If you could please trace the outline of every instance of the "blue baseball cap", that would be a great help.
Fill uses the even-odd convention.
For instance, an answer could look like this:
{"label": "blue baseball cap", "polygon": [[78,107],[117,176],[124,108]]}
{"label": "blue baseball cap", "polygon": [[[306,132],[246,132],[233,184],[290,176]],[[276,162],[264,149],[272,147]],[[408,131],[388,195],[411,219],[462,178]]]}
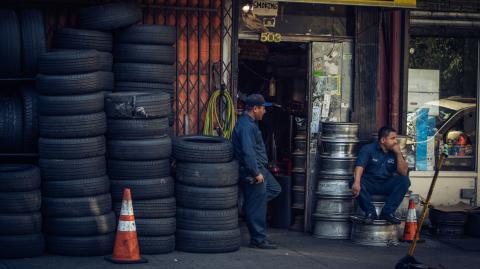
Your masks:
{"label": "blue baseball cap", "polygon": [[266,102],[264,98],[261,94],[252,94],[248,96],[247,97],[245,101],[245,105],[248,107],[260,106],[264,106],[267,107],[272,106],[272,103],[270,102]]}

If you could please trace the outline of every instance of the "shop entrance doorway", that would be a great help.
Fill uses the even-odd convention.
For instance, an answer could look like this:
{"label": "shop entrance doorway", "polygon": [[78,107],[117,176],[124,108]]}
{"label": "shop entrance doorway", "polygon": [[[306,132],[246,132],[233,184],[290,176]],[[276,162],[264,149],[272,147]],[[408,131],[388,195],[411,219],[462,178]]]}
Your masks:
{"label": "shop entrance doorway", "polygon": [[242,99],[248,95],[254,93],[262,94],[268,102],[272,102],[273,106],[268,108],[263,121],[259,122],[270,162],[269,167],[283,188],[283,192],[272,204],[269,211],[270,223],[273,227],[294,229],[304,231],[305,190],[307,161],[306,152],[308,112],[309,66],[309,43],[286,42],[276,43],[263,43],[259,41],[247,40],[239,40],[238,71],[239,69],[238,86],[239,98],[238,107],[242,107]]}

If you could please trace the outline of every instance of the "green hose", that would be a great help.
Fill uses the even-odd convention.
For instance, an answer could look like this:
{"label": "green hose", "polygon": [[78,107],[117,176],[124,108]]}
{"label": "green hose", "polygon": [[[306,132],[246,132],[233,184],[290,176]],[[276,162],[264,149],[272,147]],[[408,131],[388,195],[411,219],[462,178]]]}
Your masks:
{"label": "green hose", "polygon": [[[204,135],[211,135],[209,136],[222,135],[225,139],[230,139],[234,129],[236,121],[236,116],[234,104],[233,100],[231,96],[227,91],[223,91],[223,95],[220,90],[216,90],[211,96],[208,104],[204,127],[203,132]],[[226,106],[224,110],[225,116],[224,120],[221,120],[218,113],[219,101],[221,102],[223,96],[226,100]],[[218,134],[216,129],[214,125],[216,123],[221,131],[221,134]]]}

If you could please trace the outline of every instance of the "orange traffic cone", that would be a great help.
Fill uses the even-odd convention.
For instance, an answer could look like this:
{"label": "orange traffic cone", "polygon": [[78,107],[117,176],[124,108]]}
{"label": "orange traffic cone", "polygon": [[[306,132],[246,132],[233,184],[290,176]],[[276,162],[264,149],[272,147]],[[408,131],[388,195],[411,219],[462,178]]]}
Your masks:
{"label": "orange traffic cone", "polygon": [[113,255],[105,257],[105,259],[114,263],[144,263],[148,261],[140,256],[140,251],[138,243],[136,228],[132,204],[131,193],[129,187],[124,189],[122,204],[121,209],[114,248]]}
{"label": "orange traffic cone", "polygon": [[407,218],[405,224],[403,240],[401,241],[408,242],[412,242],[414,239],[416,235],[417,229],[417,219],[416,214],[415,203],[413,199],[409,199],[409,204]]}

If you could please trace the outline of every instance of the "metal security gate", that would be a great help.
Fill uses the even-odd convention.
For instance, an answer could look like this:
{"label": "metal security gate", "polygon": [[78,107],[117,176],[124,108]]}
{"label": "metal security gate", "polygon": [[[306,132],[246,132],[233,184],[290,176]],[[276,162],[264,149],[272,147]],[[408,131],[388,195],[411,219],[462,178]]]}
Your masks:
{"label": "metal security gate", "polygon": [[144,8],[143,24],[163,24],[176,26],[177,30],[177,79],[175,83],[175,89],[173,109],[175,113],[175,123],[174,130],[176,135],[197,134],[202,132],[209,96],[215,90],[220,88],[220,84],[224,83],[229,91],[231,87],[231,54],[232,20],[232,8],[231,1],[213,0],[164,0],[154,1],[146,0],[142,1]]}
{"label": "metal security gate", "polygon": [[[177,39],[176,48],[177,52],[176,75],[173,109],[175,117],[174,130],[175,135],[197,134],[202,132],[209,95],[223,83],[233,95],[232,70],[232,48],[234,33],[232,0],[138,0],[137,2],[143,6],[143,24],[155,24],[176,26],[177,32]],[[76,11],[83,5],[77,4],[61,4],[54,9],[42,8],[45,13],[49,43],[50,44],[55,29],[62,27],[76,27]],[[97,4],[109,1],[93,1],[88,4]]]}

